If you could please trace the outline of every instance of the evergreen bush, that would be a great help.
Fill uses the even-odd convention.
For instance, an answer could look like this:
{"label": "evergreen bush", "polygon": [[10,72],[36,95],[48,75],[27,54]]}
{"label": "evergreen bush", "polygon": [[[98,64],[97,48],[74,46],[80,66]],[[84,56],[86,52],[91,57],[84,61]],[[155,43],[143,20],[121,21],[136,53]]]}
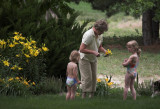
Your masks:
{"label": "evergreen bush", "polygon": [[[0,4],[0,22],[1,20],[0,27],[1,25],[0,32],[0,36],[1,38],[5,38],[11,35],[14,31],[18,31],[23,33],[25,37],[26,36],[32,36],[33,39],[37,41],[37,44],[46,43],[46,45],[50,50],[47,56],[46,55],[47,60],[46,65],[47,63],[47,74],[48,76],[65,77],[66,67],[69,60],[68,58],[70,53],[73,49],[79,49],[79,44],[80,46],[82,36],[84,32],[84,28],[87,24],[89,21],[85,22],[81,25],[75,21],[78,15],[74,10],[69,7],[65,1],[68,1],[66,0],[13,0],[3,0]],[[40,67],[42,66],[38,66],[36,67]]]}

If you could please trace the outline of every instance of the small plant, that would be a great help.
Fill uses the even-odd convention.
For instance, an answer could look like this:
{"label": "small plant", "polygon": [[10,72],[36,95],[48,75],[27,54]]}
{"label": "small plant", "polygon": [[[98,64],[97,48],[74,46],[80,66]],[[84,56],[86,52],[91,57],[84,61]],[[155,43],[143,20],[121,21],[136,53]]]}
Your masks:
{"label": "small plant", "polygon": [[104,96],[109,95],[109,89],[110,91],[112,84],[113,86],[113,82],[111,82],[111,80],[112,76],[110,76],[109,80],[107,75],[106,78],[102,79],[98,78],[97,81],[96,91],[95,95],[100,96]]}
{"label": "small plant", "polygon": [[11,77],[7,77],[7,78],[0,79],[0,93],[4,95],[10,95],[19,96],[26,95],[31,93],[30,88],[35,86],[36,85],[35,82],[31,82],[31,80],[27,81],[25,78],[21,77],[14,77],[16,78]]}
{"label": "small plant", "polygon": [[143,82],[138,84],[137,91],[138,94],[140,95],[151,96],[152,94],[152,90],[151,81],[145,81]]}

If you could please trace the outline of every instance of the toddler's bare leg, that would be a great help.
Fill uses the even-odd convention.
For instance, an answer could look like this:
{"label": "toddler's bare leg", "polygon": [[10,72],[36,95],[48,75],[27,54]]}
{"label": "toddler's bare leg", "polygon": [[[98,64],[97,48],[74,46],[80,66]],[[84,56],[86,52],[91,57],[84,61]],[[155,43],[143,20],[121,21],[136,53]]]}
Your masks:
{"label": "toddler's bare leg", "polygon": [[67,89],[66,100],[69,100],[71,95],[71,87],[67,86]]}
{"label": "toddler's bare leg", "polygon": [[75,99],[76,89],[77,89],[77,85],[75,85],[71,87],[71,98],[72,100]]}

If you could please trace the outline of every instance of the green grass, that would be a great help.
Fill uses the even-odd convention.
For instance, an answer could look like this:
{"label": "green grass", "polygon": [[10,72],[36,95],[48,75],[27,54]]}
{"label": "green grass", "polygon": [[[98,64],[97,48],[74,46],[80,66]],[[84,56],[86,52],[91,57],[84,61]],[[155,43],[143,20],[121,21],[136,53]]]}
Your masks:
{"label": "green grass", "polygon": [[[102,56],[98,58],[98,72],[99,74],[112,75],[124,75],[126,71],[126,68],[122,66],[122,63],[124,59],[129,57],[131,54],[126,50],[128,49],[122,48],[120,49],[111,49],[113,54],[112,55],[108,57],[104,57]],[[143,52],[143,49],[142,51],[139,64],[137,71],[139,74],[140,75],[144,77],[144,76],[148,77],[149,76],[158,75],[160,74],[159,70],[160,72],[160,60],[159,62],[160,57],[159,53]]]}
{"label": "green grass", "polygon": [[127,97],[129,98],[125,101],[122,100],[122,97],[96,97],[92,99],[82,99],[79,97],[75,97],[77,98],[73,101],[67,101],[65,100],[65,96],[51,95],[40,95],[42,96],[37,96],[19,97],[12,97],[0,96],[0,108],[3,109],[129,109],[127,108],[134,109],[157,109],[159,108],[159,104],[160,98],[158,97],[153,98],[147,97],[137,97],[137,100],[135,101],[132,100],[131,97]]}
{"label": "green grass", "polygon": [[80,12],[80,16],[77,19],[77,20],[80,24],[84,22],[84,21],[88,19],[92,20],[87,26],[86,28],[92,27],[94,23],[96,20],[105,19],[109,24],[109,30],[106,32],[104,34],[105,38],[107,36],[121,36],[121,37],[125,36],[134,35],[134,36],[138,35],[142,35],[142,30],[141,21],[141,17],[140,19],[136,19],[131,16],[125,16],[125,14],[123,13],[119,13],[114,15],[109,18],[106,16],[105,12],[104,12],[97,10],[93,10],[91,6],[91,4],[84,2],[80,2],[78,5],[72,2],[68,4],[69,6],[79,12]]}
{"label": "green grass", "polygon": [[68,4],[70,7],[74,9],[80,13],[80,16],[76,19],[79,21],[83,21],[89,19],[91,19],[95,21],[95,20],[100,19],[105,19],[106,18],[105,14],[106,13],[98,10],[93,10],[91,6],[91,4],[84,2],[80,2],[80,4],[78,5],[72,2]]}

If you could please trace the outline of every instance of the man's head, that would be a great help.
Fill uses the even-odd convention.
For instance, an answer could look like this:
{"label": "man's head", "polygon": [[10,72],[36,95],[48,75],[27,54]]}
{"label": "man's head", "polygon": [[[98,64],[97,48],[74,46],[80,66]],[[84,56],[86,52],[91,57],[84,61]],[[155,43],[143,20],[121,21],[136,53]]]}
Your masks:
{"label": "man's head", "polygon": [[99,20],[95,22],[94,27],[96,30],[97,35],[100,35],[104,33],[104,31],[107,31],[108,29],[108,24],[106,23],[107,22],[103,20]]}

